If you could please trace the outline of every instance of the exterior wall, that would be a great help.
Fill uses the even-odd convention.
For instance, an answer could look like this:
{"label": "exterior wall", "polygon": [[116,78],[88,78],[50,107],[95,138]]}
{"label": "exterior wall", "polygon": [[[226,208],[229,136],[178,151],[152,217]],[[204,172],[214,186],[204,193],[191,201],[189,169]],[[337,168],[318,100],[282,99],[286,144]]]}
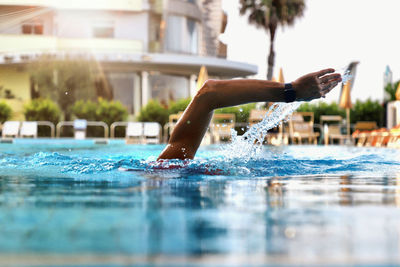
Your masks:
{"label": "exterior wall", "polygon": [[[22,24],[25,22],[30,22],[39,21],[43,23],[44,29],[44,35],[53,35],[54,31],[54,12],[47,9],[41,8],[37,8],[33,10],[30,8],[14,6],[2,9],[0,5],[0,22],[1,26],[0,30],[0,34],[22,34]],[[9,14],[15,13],[13,12],[18,13],[18,16]]]}
{"label": "exterior wall", "polygon": [[49,7],[59,9],[89,10],[113,10],[134,11],[138,11],[142,10],[143,6],[143,0],[113,0],[111,6],[109,0],[92,0],[88,1],[80,0],[0,0],[0,5],[30,6],[36,6]]}
{"label": "exterior wall", "polygon": [[93,27],[102,24],[104,22],[114,26],[114,39],[139,40],[143,42],[145,47],[147,47],[148,34],[148,30],[142,30],[148,28],[148,13],[135,13],[106,11],[83,11],[59,10],[56,15],[57,27],[57,31],[56,36],[64,38],[93,38]]}
{"label": "exterior wall", "polygon": [[218,48],[219,42],[218,37],[221,32],[223,18],[223,14],[221,0],[201,0],[203,15],[202,20],[203,30],[201,48],[202,54],[213,57],[216,57],[218,54]]}
{"label": "exterior wall", "polygon": [[[28,72],[17,67],[8,67],[0,66],[0,84],[3,88],[3,90],[9,89],[15,97],[12,99],[6,99],[0,98],[0,100],[5,100],[8,105],[12,108],[13,114],[11,119],[16,120],[23,120],[23,105],[30,100],[30,76]],[[4,92],[1,93],[4,94]]]}

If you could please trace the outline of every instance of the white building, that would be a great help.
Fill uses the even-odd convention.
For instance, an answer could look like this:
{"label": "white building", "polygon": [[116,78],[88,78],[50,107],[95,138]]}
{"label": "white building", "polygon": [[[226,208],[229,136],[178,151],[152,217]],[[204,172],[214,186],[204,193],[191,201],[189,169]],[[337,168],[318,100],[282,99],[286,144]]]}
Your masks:
{"label": "white building", "polygon": [[224,29],[226,22],[221,6],[221,0],[72,0],[0,0],[0,85],[11,90],[21,105],[32,98],[30,77],[24,67],[44,55],[57,59],[80,57],[90,57],[96,61],[110,84],[113,99],[121,101],[128,109],[131,114],[135,114],[152,98],[165,102],[191,96],[195,93],[195,83],[201,66],[206,65],[210,76],[223,78],[242,77],[255,74],[258,68],[254,65],[226,60],[226,46],[218,41],[218,36]]}

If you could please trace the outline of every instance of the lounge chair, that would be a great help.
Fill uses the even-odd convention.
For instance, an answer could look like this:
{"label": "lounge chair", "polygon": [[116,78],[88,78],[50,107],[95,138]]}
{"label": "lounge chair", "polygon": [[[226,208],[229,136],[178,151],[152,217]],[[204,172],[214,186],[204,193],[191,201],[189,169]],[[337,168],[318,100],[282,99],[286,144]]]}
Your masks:
{"label": "lounge chair", "polygon": [[161,140],[161,126],[159,123],[155,122],[144,122],[143,125],[143,134],[145,143],[150,144],[159,144]]}
{"label": "lounge chair", "polygon": [[183,111],[182,111],[175,114],[173,114],[169,115],[169,120],[167,124],[165,124],[164,129],[164,141],[167,142],[172,133],[173,130],[183,113]]}
{"label": "lounge chair", "polygon": [[74,131],[74,138],[77,139],[81,140],[86,138],[87,120],[79,119],[75,119],[73,123]]}
{"label": "lounge chair", "polygon": [[143,123],[141,122],[128,122],[126,129],[126,134],[125,139],[126,137],[126,143],[142,143],[144,142],[143,129]]}
{"label": "lounge chair", "polygon": [[20,122],[18,121],[5,121],[2,128],[2,136],[3,138],[12,137],[18,137],[19,133],[20,126]]}
{"label": "lounge chair", "polygon": [[[283,126],[281,123],[280,125],[274,128],[269,131],[265,141],[269,144],[274,145],[288,144],[288,134],[283,132]],[[250,111],[249,120],[249,125],[250,127],[255,124],[260,122],[264,119],[268,112],[268,110],[266,109],[257,110],[259,109],[254,109]]]}
{"label": "lounge chair", "polygon": [[230,140],[231,136],[231,130],[234,129],[235,125],[235,114],[231,114],[227,113],[225,114],[214,114],[212,119],[211,130],[211,134],[215,142],[219,142],[223,140]]}
{"label": "lounge chair", "polygon": [[400,124],[390,129],[390,136],[387,143],[387,147],[396,148],[400,148]]}
{"label": "lounge chair", "polygon": [[340,125],[343,119],[341,116],[337,115],[322,115],[320,118],[321,125],[325,126],[324,127],[324,141],[326,145],[332,143],[337,139],[340,145],[344,144],[344,141],[349,137],[346,135],[341,133],[341,125]]}
{"label": "lounge chair", "polygon": [[374,132],[377,128],[377,123],[374,121],[357,121],[355,125],[355,130],[353,134],[352,135],[353,139],[356,140],[356,146],[362,147],[363,146],[372,146],[372,145],[377,134]]}
{"label": "lounge chair", "polygon": [[262,121],[266,115],[268,111],[267,109],[263,109],[259,110],[257,109],[253,109],[250,111],[249,120],[248,118],[249,124],[249,126],[251,126]]}
{"label": "lounge chair", "polygon": [[[319,133],[314,132],[314,112],[296,112],[298,113],[293,113],[289,122],[289,131],[292,144],[296,144],[296,140],[300,144],[302,144],[303,140],[307,140],[310,145],[312,143],[317,144],[317,138],[319,137]],[[305,117],[309,117],[309,121],[304,120]]]}
{"label": "lounge chair", "polygon": [[35,121],[23,121],[20,130],[20,137],[30,137],[37,138],[38,130],[38,123]]}

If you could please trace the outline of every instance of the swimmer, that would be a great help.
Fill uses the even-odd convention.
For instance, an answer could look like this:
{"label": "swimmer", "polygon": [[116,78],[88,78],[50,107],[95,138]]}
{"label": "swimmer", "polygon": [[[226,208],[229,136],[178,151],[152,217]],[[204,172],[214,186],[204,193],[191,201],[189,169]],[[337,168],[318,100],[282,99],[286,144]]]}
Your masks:
{"label": "swimmer", "polygon": [[324,96],[343,80],[340,74],[334,73],[334,69],[330,68],[316,72],[307,74],[288,84],[263,80],[248,79],[228,80],[207,80],[190,103],[177,123],[165,148],[158,157],[158,160],[177,159],[193,159],[204,136],[211,120],[214,110],[225,107],[238,105],[253,102],[279,102],[310,101]]}

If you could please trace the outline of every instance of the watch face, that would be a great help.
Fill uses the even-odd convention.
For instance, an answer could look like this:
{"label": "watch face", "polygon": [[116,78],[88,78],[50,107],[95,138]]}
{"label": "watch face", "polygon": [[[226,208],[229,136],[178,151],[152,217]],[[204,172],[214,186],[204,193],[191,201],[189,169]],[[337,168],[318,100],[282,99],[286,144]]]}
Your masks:
{"label": "watch face", "polygon": [[296,92],[292,89],[286,89],[285,92],[285,101],[288,102],[294,102],[296,98]]}

